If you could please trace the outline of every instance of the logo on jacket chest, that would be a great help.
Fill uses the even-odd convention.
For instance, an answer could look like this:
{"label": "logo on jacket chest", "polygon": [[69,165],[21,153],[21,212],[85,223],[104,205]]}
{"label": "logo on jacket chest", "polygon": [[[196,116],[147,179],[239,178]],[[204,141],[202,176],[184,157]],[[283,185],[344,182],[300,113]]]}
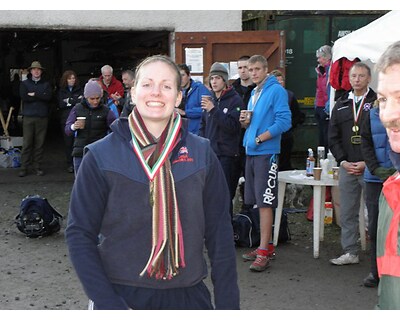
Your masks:
{"label": "logo on jacket chest", "polygon": [[180,148],[178,152],[178,157],[173,162],[173,164],[181,162],[193,162],[194,160],[193,158],[189,156],[189,152],[187,147],[185,146],[184,146]]}

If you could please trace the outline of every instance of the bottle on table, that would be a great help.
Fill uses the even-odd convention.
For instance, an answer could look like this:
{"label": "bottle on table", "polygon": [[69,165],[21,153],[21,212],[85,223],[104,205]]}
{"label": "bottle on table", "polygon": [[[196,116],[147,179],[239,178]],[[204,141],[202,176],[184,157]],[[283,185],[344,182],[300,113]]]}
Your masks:
{"label": "bottle on table", "polygon": [[313,155],[313,151],[310,147],[308,150],[308,155],[306,163],[306,176],[313,176],[313,170],[315,166],[315,159]]}
{"label": "bottle on table", "polygon": [[325,147],[323,146],[318,146],[317,148],[317,152],[316,167],[321,167],[321,160],[324,160],[325,158]]}

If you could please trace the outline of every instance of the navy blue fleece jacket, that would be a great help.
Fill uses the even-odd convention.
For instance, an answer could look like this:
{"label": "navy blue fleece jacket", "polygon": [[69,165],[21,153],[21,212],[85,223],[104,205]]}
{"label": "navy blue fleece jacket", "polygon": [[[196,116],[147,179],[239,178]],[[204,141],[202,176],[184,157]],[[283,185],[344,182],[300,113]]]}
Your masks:
{"label": "navy blue fleece jacket", "polygon": [[239,291],[237,283],[236,258],[231,220],[229,213],[229,194],[224,175],[219,163],[207,140],[190,133],[183,129],[181,140],[172,152],[170,157],[175,184],[183,232],[186,267],[180,269],[180,273],[170,281],[159,280],[139,275],[146,264],[150,254],[151,242],[152,211],[149,201],[149,181],[131,146],[131,138],[127,118],[119,118],[111,126],[113,132],[106,137],[88,146],[72,190],[66,237],[71,260],[87,295],[95,304],[98,309],[125,309],[129,307],[121,296],[117,295],[113,288],[113,284],[120,284],[138,287],[160,289],[190,287],[202,281],[208,274],[206,261],[204,255],[204,244],[210,259],[216,309],[239,309]]}

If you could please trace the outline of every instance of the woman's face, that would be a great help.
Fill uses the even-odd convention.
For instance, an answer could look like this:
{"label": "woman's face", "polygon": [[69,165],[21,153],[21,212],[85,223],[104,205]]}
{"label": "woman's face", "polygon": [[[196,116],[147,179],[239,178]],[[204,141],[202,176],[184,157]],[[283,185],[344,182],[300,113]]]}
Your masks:
{"label": "woman's face", "polygon": [[67,80],[68,86],[73,87],[75,85],[76,81],[76,79],[74,75],[71,75]]}
{"label": "woman's face", "polygon": [[164,126],[167,124],[174,110],[174,108],[180,104],[182,97],[181,91],[177,89],[177,73],[167,63],[160,61],[155,61],[147,64],[140,68],[136,84],[131,90],[132,97],[138,111],[146,124],[153,123],[151,124],[158,123]]}

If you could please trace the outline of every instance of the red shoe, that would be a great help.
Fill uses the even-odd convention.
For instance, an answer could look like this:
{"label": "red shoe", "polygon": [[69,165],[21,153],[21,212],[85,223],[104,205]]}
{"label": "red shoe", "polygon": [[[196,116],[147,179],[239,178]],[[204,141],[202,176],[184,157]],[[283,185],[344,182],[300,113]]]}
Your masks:
{"label": "red shoe", "polygon": [[250,266],[250,270],[252,271],[261,272],[265,270],[269,267],[270,263],[270,259],[266,256],[261,255],[257,255],[256,259],[255,260]]}
{"label": "red shoe", "polygon": [[[254,250],[249,252],[242,255],[242,257],[244,260],[245,261],[252,261],[256,260],[257,256],[257,252],[258,248]],[[267,255],[270,260],[274,260],[276,255],[275,251],[275,247],[271,244],[269,244],[268,247]]]}

